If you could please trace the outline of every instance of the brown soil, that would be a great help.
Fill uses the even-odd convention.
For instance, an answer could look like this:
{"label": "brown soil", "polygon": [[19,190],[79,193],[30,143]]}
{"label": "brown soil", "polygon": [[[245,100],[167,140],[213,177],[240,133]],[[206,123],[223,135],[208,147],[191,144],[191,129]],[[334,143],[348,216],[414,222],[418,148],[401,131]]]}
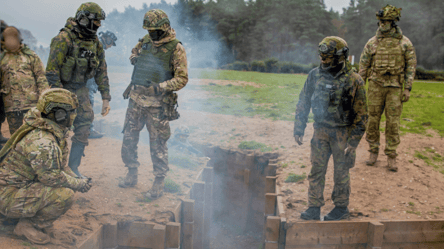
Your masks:
{"label": "brown soil", "polygon": [[[27,242],[11,235],[13,226],[2,227],[0,234],[0,243],[3,248],[46,248],[50,249],[77,245],[102,224],[111,220],[136,220],[163,223],[171,217],[168,213],[161,213],[178,204],[183,196],[167,193],[161,199],[150,202],[140,202],[142,193],[148,190],[153,181],[152,168],[148,146],[142,143],[148,139],[144,130],[139,148],[139,183],[136,188],[124,189],[117,187],[117,178],[126,175],[126,169],[121,161],[120,155],[121,141],[115,138],[106,138],[91,140],[86,150],[80,169],[84,174],[93,178],[93,188],[86,194],[76,193],[74,206],[54,224],[57,232],[53,244],[43,246],[31,245]],[[444,175],[437,172],[423,161],[413,157],[415,150],[421,150],[426,147],[433,147],[437,153],[444,155],[444,147],[443,138],[431,131],[432,137],[412,134],[404,135],[398,151],[399,173],[389,172],[386,168],[386,158],[381,152],[376,166],[372,167],[366,166],[364,162],[368,158],[367,143],[363,139],[358,147],[356,165],[351,171],[352,190],[349,208],[353,215],[352,220],[375,220],[444,219],[444,201],[442,197],[444,190]],[[187,125],[192,129],[191,141],[236,148],[241,141],[254,141],[266,144],[280,154],[280,163],[278,184],[282,192],[287,219],[298,220],[301,212],[306,209],[308,180],[297,183],[284,183],[289,172],[308,175],[311,167],[309,142],[313,134],[313,124],[308,124],[303,146],[297,146],[293,137],[293,123],[286,121],[273,121],[259,117],[251,118],[207,113],[182,109],[190,98],[197,92],[185,88],[180,92],[182,100],[181,119],[171,122],[172,131],[180,125]],[[183,192],[188,189],[196,175],[197,171],[181,168],[171,165],[170,177],[181,185]],[[123,121],[125,109],[112,110],[108,117],[96,120],[107,119],[108,126],[103,124],[99,127],[107,132],[111,129],[115,129],[116,137],[122,137],[119,126]],[[330,160],[325,189],[326,205],[322,210],[323,215],[329,212],[333,207],[330,197],[333,185],[332,162]],[[240,248],[247,248],[251,238],[247,236],[232,238]],[[3,126],[3,134],[7,134],[7,127]],[[193,84],[199,84],[198,80],[192,80]],[[244,83],[230,82],[234,85]],[[217,248],[212,241],[212,247]]]}

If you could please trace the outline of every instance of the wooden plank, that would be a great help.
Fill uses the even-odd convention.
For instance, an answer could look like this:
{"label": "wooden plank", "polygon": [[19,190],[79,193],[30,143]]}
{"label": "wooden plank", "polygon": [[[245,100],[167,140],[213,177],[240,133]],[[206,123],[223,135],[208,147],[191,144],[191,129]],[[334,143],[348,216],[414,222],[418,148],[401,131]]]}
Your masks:
{"label": "wooden plank", "polygon": [[118,222],[117,227],[118,228],[117,235],[117,241],[120,246],[137,247],[144,248],[149,248],[156,242],[156,238],[154,236],[154,228],[157,224],[149,223],[133,222],[135,223],[127,222]]}
{"label": "wooden plank", "polygon": [[193,247],[193,238],[194,216],[194,206],[195,202],[196,201],[192,200],[187,199],[189,200],[183,200],[182,203],[182,217],[181,224],[182,222],[181,241],[181,248],[186,249],[192,249]]}
{"label": "wooden plank", "polygon": [[265,193],[276,193],[276,183],[277,177],[275,176],[266,176],[265,183]]}
{"label": "wooden plank", "polygon": [[275,243],[266,242],[265,245],[265,249],[278,249],[278,245],[279,244]]}
{"label": "wooden plank", "polygon": [[103,226],[100,226],[98,230],[94,231],[90,236],[77,247],[79,249],[99,249],[103,248]]}
{"label": "wooden plank", "polygon": [[265,176],[276,176],[276,173],[278,166],[277,164],[270,164],[265,167]]}
{"label": "wooden plank", "polygon": [[265,215],[267,216],[271,215],[273,216],[275,215],[277,198],[277,194],[267,193],[265,195]]}
{"label": "wooden plank", "polygon": [[104,224],[103,227],[103,248],[115,248],[118,246],[117,239],[117,223],[116,221],[112,221],[112,222]]}
{"label": "wooden plank", "polygon": [[287,221],[286,218],[282,217],[280,217],[280,225],[279,234],[278,245],[278,249],[285,249],[286,241],[286,225]]}
{"label": "wooden plank", "polygon": [[401,249],[399,248],[406,249],[443,249],[444,247],[444,243],[442,242],[435,242],[437,243],[431,242],[427,242],[423,243],[384,243],[382,248],[385,249]]}
{"label": "wooden plank", "polygon": [[204,201],[205,195],[205,182],[199,181],[195,181],[197,182],[194,182],[191,192],[191,199],[195,200],[196,201]]}
{"label": "wooden plank", "polygon": [[268,216],[266,222],[266,229],[265,242],[271,242],[277,244],[278,240],[279,240],[280,222],[280,217],[274,216]]}
{"label": "wooden plank", "polygon": [[153,249],[165,249],[166,230],[166,226],[162,225],[156,224],[153,229],[153,236],[152,243],[150,244],[148,244],[149,247]]}
{"label": "wooden plank", "polygon": [[170,249],[179,249],[180,245],[180,223],[173,222],[169,222],[166,226],[166,233],[165,244],[165,248]]}
{"label": "wooden plank", "polygon": [[385,225],[384,238],[384,243],[392,243],[409,242],[413,243],[428,242],[444,242],[444,220],[431,220],[427,221],[419,220],[414,221],[386,221],[380,222]]}
{"label": "wooden plank", "polygon": [[370,221],[369,224],[368,234],[367,247],[369,249],[373,249],[382,247],[383,240],[384,226],[382,223],[375,221]]}
{"label": "wooden plank", "polygon": [[244,180],[244,184],[248,186],[249,186],[250,182],[250,177],[251,171],[249,169],[245,169],[243,174]]}

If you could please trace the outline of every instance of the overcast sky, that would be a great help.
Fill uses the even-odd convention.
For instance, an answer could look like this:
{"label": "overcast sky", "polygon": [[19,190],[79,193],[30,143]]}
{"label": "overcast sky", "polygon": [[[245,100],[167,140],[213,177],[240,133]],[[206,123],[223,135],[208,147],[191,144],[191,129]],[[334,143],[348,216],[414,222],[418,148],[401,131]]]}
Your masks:
{"label": "overcast sky", "polygon": [[[9,24],[24,29],[30,30],[40,43],[46,46],[50,44],[50,40],[63,28],[67,18],[74,15],[77,9],[86,0],[8,0],[2,0],[0,4],[0,19],[4,20]],[[160,2],[160,0],[96,0],[97,3],[108,13],[115,9],[122,12],[126,7],[130,5],[138,9],[142,8],[143,3]],[[328,10],[332,7],[334,10],[342,12],[342,8],[348,6],[350,0],[324,0]],[[175,3],[177,0],[164,0],[168,3]],[[106,19],[104,23],[106,25]]]}

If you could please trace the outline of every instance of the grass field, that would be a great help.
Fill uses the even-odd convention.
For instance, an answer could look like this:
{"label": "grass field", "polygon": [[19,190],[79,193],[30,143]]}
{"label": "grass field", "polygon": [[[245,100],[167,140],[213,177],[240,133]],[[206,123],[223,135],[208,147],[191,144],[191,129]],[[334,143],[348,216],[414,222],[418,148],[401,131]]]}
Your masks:
{"label": "grass field", "polygon": [[[211,84],[207,86],[199,86],[199,90],[205,90],[211,92],[214,97],[205,100],[205,105],[198,105],[200,110],[215,113],[246,116],[253,116],[257,115],[274,120],[282,120],[293,121],[295,109],[298,100],[299,94],[303,87],[307,75],[278,74],[221,70],[208,70],[194,69],[189,71],[192,78],[223,80],[235,80],[259,83],[264,86],[259,88],[251,86],[239,86],[231,85],[223,86],[215,84]],[[442,136],[444,136],[444,83],[429,83],[421,81],[414,83],[410,101],[404,104],[401,120],[401,131],[422,134],[426,134],[427,129],[434,129]],[[384,115],[381,121],[385,121]],[[312,121],[311,114],[309,120]]]}

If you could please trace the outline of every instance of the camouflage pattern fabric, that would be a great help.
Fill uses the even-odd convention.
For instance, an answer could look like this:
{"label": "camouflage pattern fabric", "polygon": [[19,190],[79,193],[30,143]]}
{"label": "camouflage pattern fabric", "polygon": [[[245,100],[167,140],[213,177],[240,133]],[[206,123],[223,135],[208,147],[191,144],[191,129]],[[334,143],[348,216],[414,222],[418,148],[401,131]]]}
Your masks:
{"label": "camouflage pattern fabric", "polygon": [[169,169],[168,164],[168,154],[167,141],[171,135],[169,120],[161,120],[161,108],[155,107],[144,107],[137,104],[134,100],[130,99],[126,115],[125,123],[123,132],[124,134],[123,142],[121,151],[122,159],[126,167],[131,168],[136,168],[141,164],[138,162],[137,145],[139,141],[139,135],[144,126],[146,125],[150,139],[150,152],[153,165],[154,175],[157,177],[165,177]]}
{"label": "camouflage pattern fabric", "polygon": [[316,127],[311,142],[311,160],[312,166],[311,171],[308,177],[309,184],[308,197],[308,207],[320,207],[325,204],[324,197],[325,177],[330,156],[333,155],[334,165],[334,186],[332,194],[332,200],[335,206],[344,207],[349,206],[350,184],[350,178],[349,169],[354,166],[356,154],[345,156],[344,151],[347,146],[348,134],[349,131],[347,127],[334,128],[320,127]]}
{"label": "camouflage pattern fabric", "polygon": [[143,23],[143,28],[147,30],[161,30],[166,31],[170,29],[170,23],[167,15],[163,10],[159,9],[153,9],[151,10],[146,12],[144,16]]}
{"label": "camouflage pattern fabric", "polygon": [[50,87],[45,76],[45,71],[42,62],[36,53],[30,49],[27,45],[22,44],[20,50],[14,53],[9,52],[6,50],[2,55],[2,59],[0,63],[1,92],[3,97],[5,112],[27,110],[35,106],[41,93]]}
{"label": "camouflage pattern fabric", "polygon": [[11,135],[15,133],[16,129],[17,131],[23,123],[23,121],[24,117],[28,110],[24,110],[20,111],[6,112],[7,121],[9,126],[9,130]]}
{"label": "camouflage pattern fabric", "polygon": [[386,20],[399,21],[401,16],[401,12],[402,8],[397,8],[394,6],[387,4],[385,7],[377,12],[376,13],[376,18],[379,20]]}
{"label": "camouflage pattern fabric", "polygon": [[91,102],[89,98],[89,89],[85,86],[76,90],[68,88],[67,89],[76,94],[79,102],[79,106],[77,109],[77,115],[74,121],[74,136],[70,139],[74,142],[78,142],[88,146],[88,138],[90,134],[90,127],[93,121],[94,117],[93,106],[92,108]]}
{"label": "camouflage pattern fabric", "polygon": [[6,155],[0,164],[0,185],[2,185],[0,192],[0,212],[4,215],[10,218],[20,218],[24,217],[29,218],[38,226],[47,226],[58,217],[64,213],[72,204],[72,197],[74,193],[72,189],[76,189],[81,180],[71,176],[74,174],[66,167],[68,152],[67,140],[68,134],[68,129],[63,128],[51,120],[42,118],[39,111],[35,108],[33,108],[25,114],[24,124],[17,133],[24,132],[23,137],[11,149]]}
{"label": "camouflage pattern fabric", "polygon": [[[384,110],[386,110],[386,143],[385,154],[392,157],[396,157],[396,149],[400,142],[399,133],[400,118],[402,110],[402,105],[401,101],[403,88],[411,90],[412,88],[417,62],[414,46],[407,37],[403,36],[400,28],[396,27],[391,29],[386,35],[378,30],[376,35],[367,42],[361,55],[359,73],[364,80],[369,80],[369,122],[366,137],[370,147],[370,152],[374,153],[378,153],[379,149],[379,139],[380,135],[379,126],[381,116]],[[383,76],[373,73],[373,62],[378,46],[383,39],[396,39],[401,49],[405,64],[399,76],[383,75]]]}

